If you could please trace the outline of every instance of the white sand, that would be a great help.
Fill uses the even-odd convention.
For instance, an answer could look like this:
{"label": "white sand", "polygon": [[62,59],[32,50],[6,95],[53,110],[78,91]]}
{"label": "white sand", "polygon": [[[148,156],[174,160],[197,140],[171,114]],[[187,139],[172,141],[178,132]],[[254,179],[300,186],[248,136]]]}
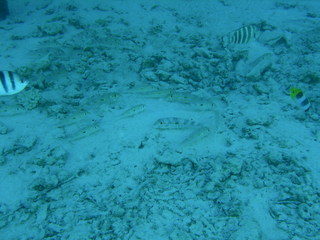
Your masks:
{"label": "white sand", "polygon": [[[7,20],[0,22],[0,56],[1,70],[17,71],[30,81],[28,88],[14,96],[0,97],[0,239],[122,239],[139,240],[187,239],[252,240],[319,239],[320,206],[319,193],[320,170],[319,93],[319,14],[317,1],[216,1],[124,1],[44,1],[8,0],[11,14]],[[256,40],[242,46],[222,48],[220,44],[221,37],[238,28],[262,22],[274,28],[268,41]],[[198,127],[188,127],[179,130],[155,129],[153,124],[157,119],[173,117],[191,120],[211,130],[197,133]],[[307,114],[288,96],[290,87],[300,87],[313,105]],[[268,68],[261,69],[254,64],[263,53],[273,57],[264,61]],[[135,112],[133,108],[144,103],[145,111]],[[245,74],[253,69],[259,74],[253,77]],[[128,117],[122,117],[123,112],[130,110]]]}

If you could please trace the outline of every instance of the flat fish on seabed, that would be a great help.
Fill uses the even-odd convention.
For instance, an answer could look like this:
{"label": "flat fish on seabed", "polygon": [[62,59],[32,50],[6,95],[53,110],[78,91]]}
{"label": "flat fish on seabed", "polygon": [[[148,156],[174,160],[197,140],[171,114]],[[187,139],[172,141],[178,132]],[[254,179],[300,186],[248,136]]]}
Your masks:
{"label": "flat fish on seabed", "polygon": [[191,119],[180,118],[176,117],[169,117],[167,118],[161,118],[156,121],[153,125],[156,129],[164,130],[175,129],[185,129],[197,127],[202,126]]}
{"label": "flat fish on seabed", "polygon": [[28,85],[28,81],[24,81],[15,73],[11,71],[0,71],[0,96],[3,95],[12,95],[17,93],[21,91]]}
{"label": "flat fish on seabed", "polygon": [[209,128],[204,126],[205,127],[202,127],[198,128],[191,133],[183,142],[182,140],[182,145],[185,146],[190,146],[198,143],[205,138],[209,136],[210,132],[210,130]]}
{"label": "flat fish on seabed", "polygon": [[145,111],[146,106],[143,104],[140,104],[136,105],[132,107],[120,114],[119,118],[121,119],[133,117]]}

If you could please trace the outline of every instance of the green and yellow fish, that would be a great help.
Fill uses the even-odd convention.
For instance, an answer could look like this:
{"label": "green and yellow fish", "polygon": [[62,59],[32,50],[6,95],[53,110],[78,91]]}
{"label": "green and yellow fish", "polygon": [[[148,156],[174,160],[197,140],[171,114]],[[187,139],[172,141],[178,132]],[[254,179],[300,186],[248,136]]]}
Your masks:
{"label": "green and yellow fish", "polygon": [[301,89],[297,88],[290,88],[290,95],[293,100],[306,112],[310,109],[311,105],[310,102],[305,96]]}

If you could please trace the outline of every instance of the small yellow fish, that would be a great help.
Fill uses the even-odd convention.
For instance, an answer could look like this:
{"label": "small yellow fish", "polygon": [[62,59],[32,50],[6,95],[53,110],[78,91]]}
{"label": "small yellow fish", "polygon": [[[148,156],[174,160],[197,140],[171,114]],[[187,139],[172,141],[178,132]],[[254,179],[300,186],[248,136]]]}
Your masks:
{"label": "small yellow fish", "polygon": [[311,105],[309,101],[305,96],[301,89],[297,88],[290,88],[290,95],[293,100],[306,112],[310,109]]}

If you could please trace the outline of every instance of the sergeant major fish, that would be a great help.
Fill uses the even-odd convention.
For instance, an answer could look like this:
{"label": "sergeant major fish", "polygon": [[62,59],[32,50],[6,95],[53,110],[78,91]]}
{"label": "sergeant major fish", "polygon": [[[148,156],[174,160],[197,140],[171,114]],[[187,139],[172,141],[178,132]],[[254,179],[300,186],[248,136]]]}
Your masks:
{"label": "sergeant major fish", "polygon": [[254,39],[256,39],[258,34],[258,30],[256,25],[247,25],[249,26],[245,26],[238,29],[229,33],[228,35],[223,37],[222,40],[223,46],[226,46],[232,44],[244,44],[249,42]]}
{"label": "sergeant major fish", "polygon": [[28,85],[28,81],[23,81],[17,74],[12,72],[13,71],[0,71],[0,95],[12,95],[17,93],[21,91]]}

